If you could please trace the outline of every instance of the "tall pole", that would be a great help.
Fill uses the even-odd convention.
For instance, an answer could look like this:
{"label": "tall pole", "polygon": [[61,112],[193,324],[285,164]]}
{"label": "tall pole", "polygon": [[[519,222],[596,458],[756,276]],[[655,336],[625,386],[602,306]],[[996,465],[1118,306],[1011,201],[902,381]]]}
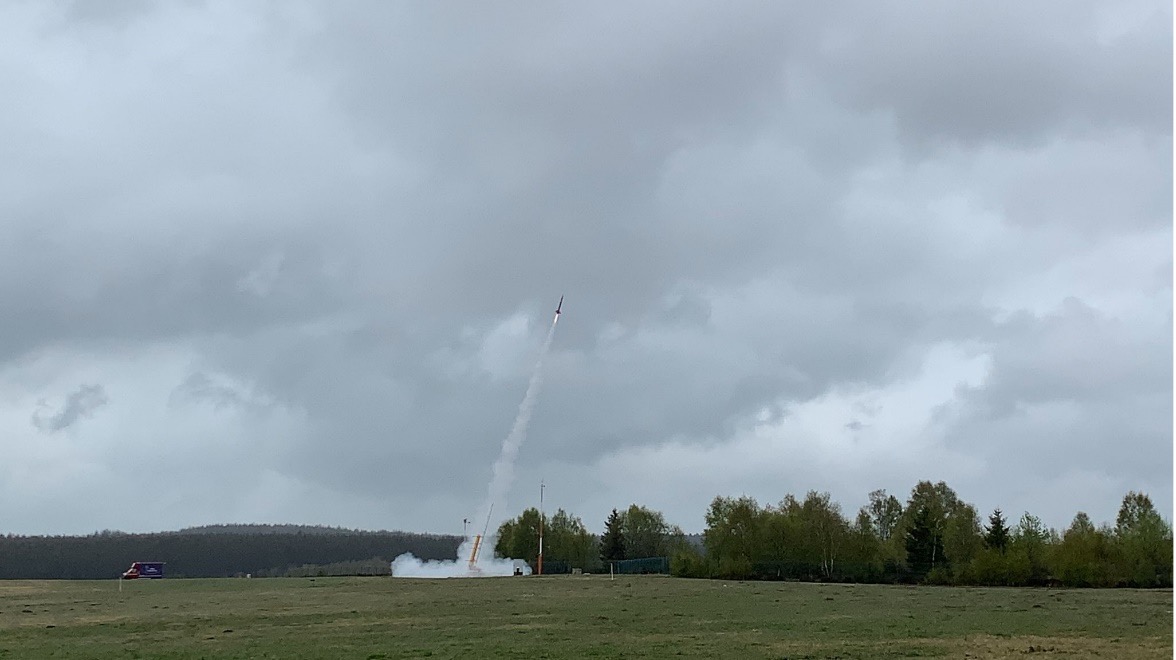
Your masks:
{"label": "tall pole", "polygon": [[541,490],[540,503],[539,538],[539,546],[537,564],[537,574],[542,576],[543,570],[543,541],[544,519],[543,495],[545,486],[543,481],[541,479],[540,492]]}

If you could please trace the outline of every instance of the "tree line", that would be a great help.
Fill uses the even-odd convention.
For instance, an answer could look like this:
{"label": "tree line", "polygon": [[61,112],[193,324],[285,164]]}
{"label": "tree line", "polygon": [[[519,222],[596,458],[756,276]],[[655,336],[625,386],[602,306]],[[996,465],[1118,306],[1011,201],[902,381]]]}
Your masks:
{"label": "tree line", "polygon": [[285,525],[227,525],[160,533],[135,534],[107,531],[85,536],[0,536],[0,579],[107,579],[117,577],[135,561],[165,561],[167,577],[227,577],[249,574],[256,576],[387,573],[388,562],[407,551],[422,559],[453,559],[462,540],[460,536],[418,534],[396,531],[363,531],[334,528]]}
{"label": "tree line", "polygon": [[850,521],[827,493],[809,492],[802,501],[789,494],[778,504],[761,507],[753,498],[715,498],[707,511],[703,553],[679,553],[672,562],[675,574],[699,577],[1020,586],[1061,585],[1079,587],[1170,587],[1172,583],[1172,530],[1145,493],[1130,492],[1123,498],[1115,525],[1095,526],[1087,514],[1080,512],[1063,531],[1047,528],[1038,517],[1026,512],[1013,524],[998,507],[983,520],[973,505],[962,500],[946,483],[924,481],[915,485],[905,503],[881,489],[869,494],[869,501]]}
{"label": "tree line", "polygon": [[623,511],[613,509],[605,523],[605,533],[598,537],[588,531],[580,519],[561,509],[549,517],[534,508],[527,509],[519,517],[505,522],[498,528],[495,552],[498,556],[526,560],[535,571],[538,562],[539,532],[542,520],[544,543],[544,573],[566,572],[574,568],[590,571],[600,570],[612,561],[671,556],[690,548],[691,544],[681,529],[668,523],[661,512],[634,504]]}
{"label": "tree line", "polygon": [[[1028,511],[1012,522],[999,508],[984,517],[943,482],[922,481],[914,487],[905,502],[883,490],[873,491],[851,521],[828,493],[811,491],[801,501],[789,493],[778,504],[762,506],[752,497],[715,497],[705,514],[706,528],[701,537],[686,535],[660,512],[635,504],[608,514],[601,536],[591,533],[579,518],[561,509],[549,517],[532,508],[498,527],[495,555],[526,560],[536,569],[541,524],[544,532],[544,573],[608,570],[608,563],[669,556],[670,571],[677,576],[710,578],[991,585],[1031,585],[1172,587],[1173,530],[1145,493],[1129,492],[1124,497],[1114,524],[1096,525],[1081,511],[1064,530],[1050,529]],[[463,539],[458,536],[284,525],[223,525],[152,534],[130,534],[106,531],[86,536],[0,536],[0,579],[99,579],[116,577],[134,561],[166,561],[169,577],[356,575],[387,574],[387,562],[407,551],[424,560],[453,560]]]}
{"label": "tree line", "polygon": [[603,569],[609,561],[668,556],[672,573],[677,576],[740,579],[914,583],[1007,586],[1059,585],[1079,587],[1172,587],[1173,531],[1145,493],[1130,492],[1124,496],[1114,525],[1096,525],[1080,511],[1065,530],[1048,529],[1039,518],[1025,511],[1014,523],[998,508],[982,519],[975,507],[961,499],[945,482],[919,481],[905,502],[881,489],[869,493],[869,501],[849,520],[828,493],[811,491],[801,500],[789,494],[776,505],[761,506],[751,497],[715,497],[706,513],[702,544],[691,543],[679,528],[667,524],[662,513],[635,505],[609,514],[600,537],[589,533],[580,519],[560,509],[550,520],[532,508],[499,527],[496,554],[537,563],[539,521],[544,525],[544,573],[579,567],[587,571]]}

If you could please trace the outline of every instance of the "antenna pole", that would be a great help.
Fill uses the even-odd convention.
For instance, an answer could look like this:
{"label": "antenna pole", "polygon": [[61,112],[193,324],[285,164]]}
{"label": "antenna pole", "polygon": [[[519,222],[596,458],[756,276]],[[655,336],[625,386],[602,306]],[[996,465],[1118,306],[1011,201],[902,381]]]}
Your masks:
{"label": "antenna pole", "polygon": [[540,499],[539,539],[539,545],[537,563],[537,575],[543,575],[543,543],[544,521],[543,496],[545,485],[541,479],[540,490],[541,494]]}

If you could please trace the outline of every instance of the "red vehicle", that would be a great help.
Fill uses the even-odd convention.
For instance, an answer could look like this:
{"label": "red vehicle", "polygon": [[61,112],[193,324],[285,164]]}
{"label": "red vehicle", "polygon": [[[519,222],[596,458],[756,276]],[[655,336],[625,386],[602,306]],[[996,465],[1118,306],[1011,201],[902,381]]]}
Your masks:
{"label": "red vehicle", "polygon": [[141,578],[158,579],[164,577],[164,568],[165,562],[133,562],[130,568],[122,574],[122,579],[136,579]]}

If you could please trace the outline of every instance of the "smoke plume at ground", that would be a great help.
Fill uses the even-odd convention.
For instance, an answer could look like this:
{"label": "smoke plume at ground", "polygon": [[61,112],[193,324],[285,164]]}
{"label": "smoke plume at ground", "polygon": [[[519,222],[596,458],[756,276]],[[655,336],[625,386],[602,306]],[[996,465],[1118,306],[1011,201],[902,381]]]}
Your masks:
{"label": "smoke plume at ground", "polygon": [[473,545],[473,539],[468,539],[458,548],[456,560],[442,561],[422,561],[410,553],[401,554],[391,564],[392,577],[431,578],[512,576],[517,566],[525,576],[532,572],[525,560],[501,559],[493,557],[494,538],[483,539],[483,550],[479,552],[479,558],[476,570],[471,570],[468,561]]}

